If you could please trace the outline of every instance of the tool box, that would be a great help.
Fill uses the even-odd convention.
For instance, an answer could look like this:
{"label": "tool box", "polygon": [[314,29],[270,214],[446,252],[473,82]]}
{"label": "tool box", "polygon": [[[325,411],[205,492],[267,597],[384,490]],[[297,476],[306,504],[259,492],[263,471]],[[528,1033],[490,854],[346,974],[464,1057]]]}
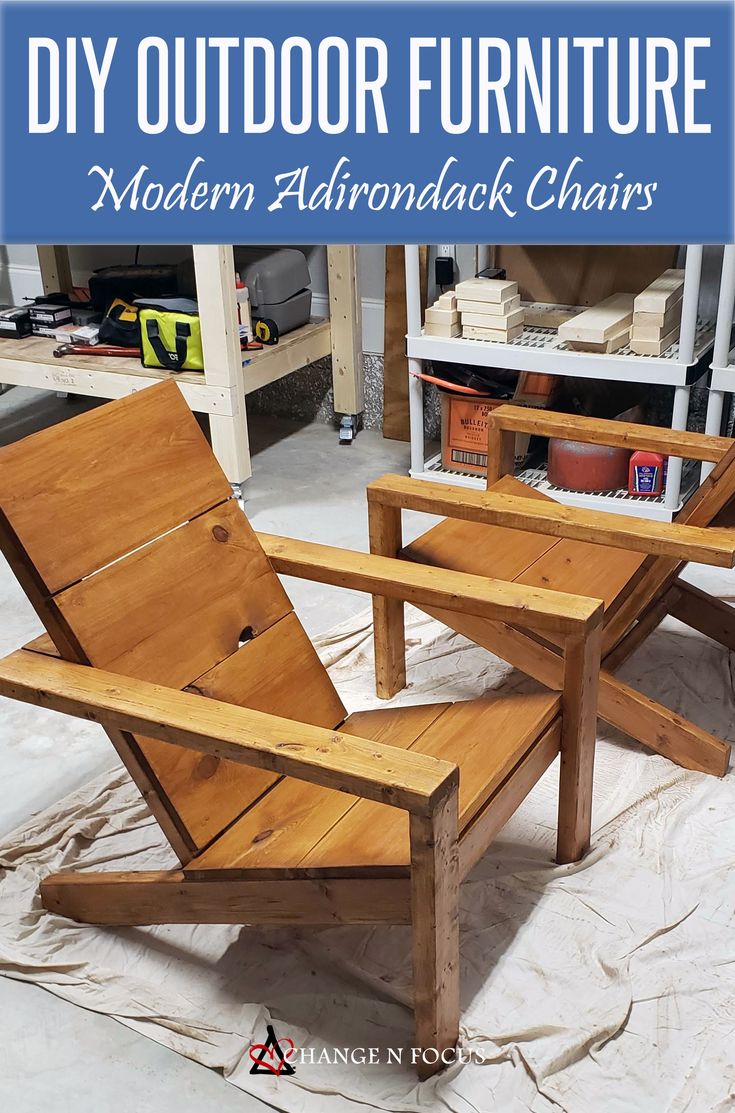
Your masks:
{"label": "tool box", "polygon": [[19,339],[30,335],[32,331],[29,308],[25,306],[6,306],[0,307],[0,337]]}
{"label": "tool box", "polygon": [[311,280],[306,256],[299,249],[283,248],[265,251],[261,248],[234,247],[235,266],[248,290],[253,318],[274,322],[279,336],[307,323],[310,319],[312,294],[309,288]]}

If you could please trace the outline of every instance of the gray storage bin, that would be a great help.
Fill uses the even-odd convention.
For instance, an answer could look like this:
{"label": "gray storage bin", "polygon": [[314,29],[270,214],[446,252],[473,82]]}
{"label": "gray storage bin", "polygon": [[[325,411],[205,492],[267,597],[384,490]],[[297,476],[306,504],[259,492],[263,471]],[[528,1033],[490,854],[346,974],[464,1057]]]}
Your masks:
{"label": "gray storage bin", "polygon": [[303,252],[290,248],[266,249],[234,246],[235,266],[248,289],[253,317],[267,318],[275,322],[280,335],[308,323],[311,313],[311,290],[307,288],[311,281],[307,261]]}

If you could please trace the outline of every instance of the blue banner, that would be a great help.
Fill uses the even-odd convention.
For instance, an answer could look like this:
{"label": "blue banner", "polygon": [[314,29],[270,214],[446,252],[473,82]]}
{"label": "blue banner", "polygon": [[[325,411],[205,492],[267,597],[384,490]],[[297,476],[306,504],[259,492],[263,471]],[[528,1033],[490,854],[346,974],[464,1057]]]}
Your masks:
{"label": "blue banner", "polygon": [[0,239],[5,242],[217,242],[278,243],[362,242],[639,243],[732,242],[733,236],[733,7],[731,2],[697,2],[454,3],[34,3],[2,3],[2,183]]}

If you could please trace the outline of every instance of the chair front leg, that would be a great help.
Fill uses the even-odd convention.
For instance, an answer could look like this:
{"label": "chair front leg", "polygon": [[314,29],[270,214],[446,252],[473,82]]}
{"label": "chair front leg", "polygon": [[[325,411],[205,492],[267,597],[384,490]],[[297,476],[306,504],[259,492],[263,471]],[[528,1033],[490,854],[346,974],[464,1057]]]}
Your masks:
{"label": "chair front leg", "polygon": [[576,862],[581,859],[590,845],[594,758],[596,733],[602,628],[601,624],[584,636],[567,638],[564,653],[564,675],[562,697],[562,728],[557,847],[557,862],[562,863]]}
{"label": "chair front leg", "polygon": [[[374,649],[377,696],[389,700],[406,686],[404,601],[375,595],[373,600]],[[397,507],[387,506],[370,498],[368,505],[370,549],[372,554],[395,558],[399,555],[402,545],[401,510]]]}
{"label": "chair front leg", "polygon": [[459,1036],[459,916],[458,792],[456,787],[429,817],[410,815],[411,866],[411,894],[416,1047],[419,1051],[416,1066],[420,1078],[427,1078],[450,1063]]}

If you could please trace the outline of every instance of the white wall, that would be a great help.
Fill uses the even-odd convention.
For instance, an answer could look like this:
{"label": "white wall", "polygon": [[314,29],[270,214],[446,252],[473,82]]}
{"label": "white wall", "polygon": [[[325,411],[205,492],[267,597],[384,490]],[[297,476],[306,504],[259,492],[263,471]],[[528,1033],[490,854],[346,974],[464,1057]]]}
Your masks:
{"label": "white wall", "polygon": [[[359,278],[362,297],[363,325],[363,347],[366,352],[383,353],[385,251],[383,245],[367,245],[359,247],[358,256]],[[19,303],[25,297],[32,297],[43,292],[35,245],[0,245],[0,303]],[[135,255],[135,246],[94,245],[70,247],[70,258],[74,279],[81,285],[86,285],[90,273],[96,268],[114,264],[133,263]],[[307,254],[312,282],[313,312],[316,316],[329,316],[326,252],[325,247],[297,245]],[[140,263],[179,262],[191,253],[190,246],[154,246],[142,245],[139,256]]]}

